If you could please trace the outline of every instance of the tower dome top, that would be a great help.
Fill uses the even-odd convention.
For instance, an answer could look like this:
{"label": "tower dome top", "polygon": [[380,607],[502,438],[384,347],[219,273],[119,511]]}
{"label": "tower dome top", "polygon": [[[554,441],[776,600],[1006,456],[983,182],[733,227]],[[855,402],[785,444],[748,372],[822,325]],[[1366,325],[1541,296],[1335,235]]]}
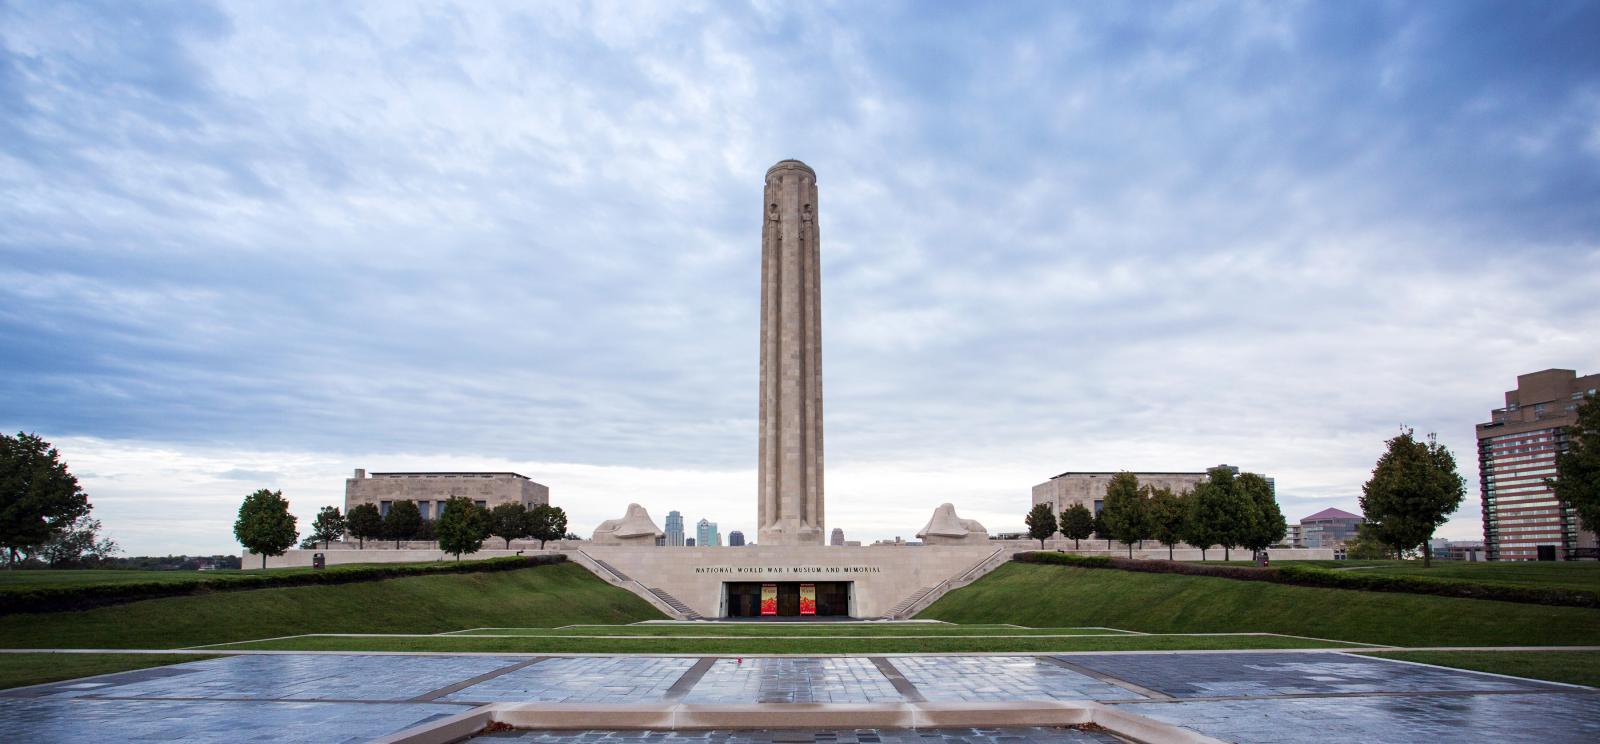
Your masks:
{"label": "tower dome top", "polygon": [[812,168],[800,160],[794,159],[786,159],[780,161],[768,169],[767,176],[769,179],[774,173],[784,170],[799,170],[809,174],[815,177],[816,173]]}

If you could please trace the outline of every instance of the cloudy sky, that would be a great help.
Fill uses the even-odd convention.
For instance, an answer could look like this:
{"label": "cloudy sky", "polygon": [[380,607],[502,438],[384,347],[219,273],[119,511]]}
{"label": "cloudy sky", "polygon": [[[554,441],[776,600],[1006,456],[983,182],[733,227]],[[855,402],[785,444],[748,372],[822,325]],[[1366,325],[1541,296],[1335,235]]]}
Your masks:
{"label": "cloudy sky", "polygon": [[230,526],[241,497],[259,487],[282,488],[305,525],[318,506],[339,503],[350,470],[516,470],[548,485],[581,533],[639,501],[660,521],[670,508],[751,533],[755,517],[759,231],[763,171],[779,158],[801,158],[818,171],[821,196],[828,525],[861,539],[913,534],[945,500],[995,530],[1020,529],[1031,486],[1065,470],[1196,470],[1225,461],[1274,476],[1291,520],[1331,505],[1351,510],[1383,442],[1405,423],[1454,448],[1470,494],[1443,536],[1479,537],[1473,430],[1520,374],[1551,367],[1600,369],[1600,3],[1051,3],[472,3],[405,10],[400,3],[0,3],[0,428],[36,432],[60,446],[110,533],[132,554],[236,552]]}

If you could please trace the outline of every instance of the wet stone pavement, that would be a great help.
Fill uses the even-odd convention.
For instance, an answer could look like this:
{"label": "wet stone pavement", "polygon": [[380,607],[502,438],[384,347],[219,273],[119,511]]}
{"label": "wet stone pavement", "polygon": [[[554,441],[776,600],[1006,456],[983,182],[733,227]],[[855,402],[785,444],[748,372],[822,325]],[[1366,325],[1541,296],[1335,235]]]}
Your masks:
{"label": "wet stone pavement", "polygon": [[663,742],[669,744],[692,744],[698,742],[709,744],[1034,744],[1120,744],[1121,740],[1106,733],[1065,728],[1014,727],[1010,728],[900,730],[859,729],[855,730],[780,730],[676,732],[534,731],[502,732],[479,736],[471,740],[480,744],[508,744],[515,741],[524,744],[622,744],[629,742]]}
{"label": "wet stone pavement", "polygon": [[[1478,741],[1555,742],[1600,740],[1600,691],[1337,653],[1275,653],[1137,654],[771,658],[448,656],[329,654],[240,655],[0,692],[0,740],[35,742],[345,742],[363,742],[489,702],[642,703],[860,703],[1094,700],[1233,742],[1406,741],[1468,739]],[[835,743],[1113,741],[1101,734],[1065,729],[1008,728],[923,731],[511,732],[480,736],[481,741],[594,742],[626,741],[801,742]]]}

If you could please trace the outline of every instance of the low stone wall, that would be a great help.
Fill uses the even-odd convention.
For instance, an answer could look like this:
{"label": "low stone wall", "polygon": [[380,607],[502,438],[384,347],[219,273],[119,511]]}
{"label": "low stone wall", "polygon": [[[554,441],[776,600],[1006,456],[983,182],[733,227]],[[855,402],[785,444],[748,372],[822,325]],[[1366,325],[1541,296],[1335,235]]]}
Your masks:
{"label": "low stone wall", "polygon": [[[1114,543],[1114,547],[1108,550],[1104,540],[1079,540],[1079,547],[1074,549],[1072,540],[1051,539],[1046,541],[1043,550],[1067,552],[1083,555],[1099,555],[1128,558],[1129,554],[1127,547],[1120,543]],[[1299,549],[1272,549],[1267,552],[1271,561],[1319,560],[1334,560],[1334,549]],[[1132,557],[1137,559],[1168,560],[1168,548],[1153,542],[1146,542],[1144,548],[1134,547]],[[1041,550],[1039,540],[1006,540],[988,542],[992,546],[1004,546],[1009,553],[1035,551]],[[1178,547],[1173,550],[1172,559],[1182,561],[1202,561],[1202,553],[1198,548]],[[1208,548],[1203,555],[1206,560],[1222,560],[1225,553],[1221,547]],[[1231,551],[1231,559],[1236,560],[1249,560],[1251,556],[1250,550],[1236,548]]]}

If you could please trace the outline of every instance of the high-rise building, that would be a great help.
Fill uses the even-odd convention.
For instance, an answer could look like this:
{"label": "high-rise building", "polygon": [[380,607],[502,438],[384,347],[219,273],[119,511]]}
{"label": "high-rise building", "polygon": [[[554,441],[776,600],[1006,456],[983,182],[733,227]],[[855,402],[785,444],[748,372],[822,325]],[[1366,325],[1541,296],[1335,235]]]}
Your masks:
{"label": "high-rise building", "polygon": [[697,524],[697,544],[702,547],[717,546],[721,545],[720,535],[717,528],[717,523],[711,522],[703,518]]}
{"label": "high-rise building", "polygon": [[1576,423],[1578,403],[1600,391],[1600,373],[1579,377],[1574,370],[1550,369],[1517,376],[1517,389],[1505,392],[1505,407],[1491,410],[1491,421],[1476,426],[1485,547],[1490,560],[1551,560],[1563,557],[1576,549],[1597,547],[1595,532],[1583,529],[1572,507],[1560,504],[1545,479],[1557,477],[1555,456],[1568,447],[1568,427]]}
{"label": "high-rise building", "polygon": [[832,546],[845,546],[845,534],[841,528],[833,528],[830,536],[829,545]]}
{"label": "high-rise building", "polygon": [[673,510],[666,515],[665,540],[665,546],[685,546],[685,536],[683,518],[679,511]]}
{"label": "high-rise building", "polygon": [[686,539],[686,547],[696,547],[696,539],[691,537]]}
{"label": "high-rise building", "polygon": [[728,546],[733,547],[745,546],[745,537],[742,531],[735,530],[728,533]]}

